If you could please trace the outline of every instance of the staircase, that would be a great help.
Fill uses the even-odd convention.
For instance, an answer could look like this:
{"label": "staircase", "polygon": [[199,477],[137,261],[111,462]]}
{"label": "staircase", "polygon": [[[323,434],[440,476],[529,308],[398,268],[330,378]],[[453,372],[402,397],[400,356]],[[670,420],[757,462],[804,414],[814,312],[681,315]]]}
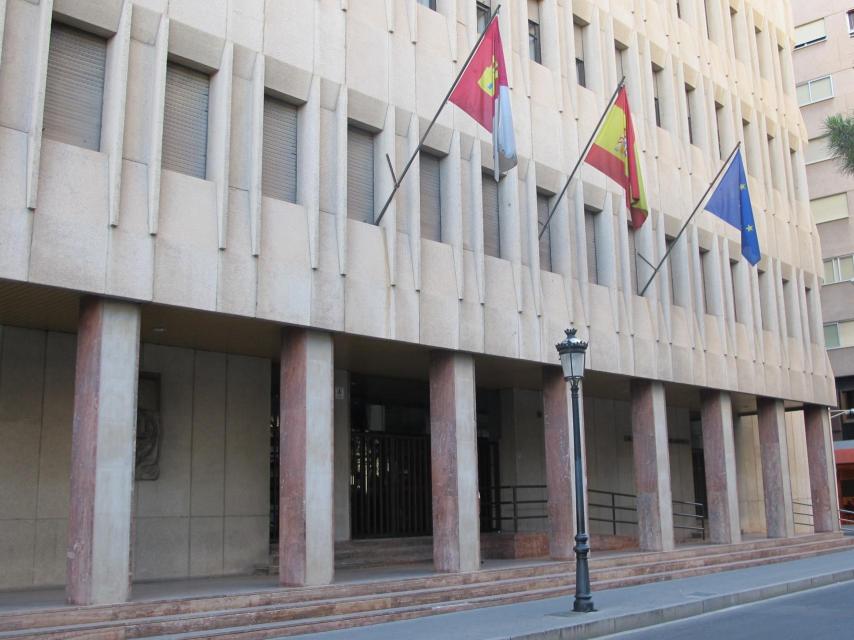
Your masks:
{"label": "staircase", "polygon": [[[109,606],[67,607],[47,610],[0,614],[0,638],[80,639],[169,638],[233,640],[256,640],[388,622],[440,613],[568,595],[573,592],[575,562],[542,563],[461,574],[437,574],[419,578],[356,582],[321,587],[274,589],[252,593],[140,602]],[[854,548],[854,540],[837,534],[820,534],[780,540],[757,540],[734,545],[696,546],[665,553],[604,554],[591,557],[591,576],[594,588],[600,590],[680,578],[814,556]],[[385,556],[380,542],[374,541],[376,554]],[[349,557],[342,549],[342,561]]]}
{"label": "staircase", "polygon": [[[432,537],[408,537],[406,538],[383,538],[343,541],[335,542],[335,569],[351,569],[423,563],[431,563],[433,556]],[[278,547],[274,545],[270,550],[270,562],[268,567],[257,567],[256,574],[278,575],[278,564],[279,556]]]}

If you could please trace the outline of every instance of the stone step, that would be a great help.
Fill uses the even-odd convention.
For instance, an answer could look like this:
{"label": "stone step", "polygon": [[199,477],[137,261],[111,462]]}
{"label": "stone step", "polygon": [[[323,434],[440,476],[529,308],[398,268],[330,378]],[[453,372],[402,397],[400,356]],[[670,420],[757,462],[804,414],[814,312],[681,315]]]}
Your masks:
{"label": "stone step", "polygon": [[[154,636],[142,636],[150,639],[170,637],[191,640],[206,638],[221,640],[257,640],[340,629],[407,619],[480,607],[492,606],[569,595],[574,591],[573,580],[569,579],[560,584],[551,586],[528,583],[528,588],[517,591],[510,590],[482,595],[470,594],[465,599],[447,600],[440,603],[428,602],[390,608],[372,612],[361,611],[322,617],[219,628],[212,630],[198,630],[177,634]],[[827,551],[803,552],[781,555],[770,559],[748,560],[719,565],[705,569],[689,569],[616,580],[602,580],[592,577],[594,589],[600,590],[630,586],[658,581],[690,577],[703,574],[750,567],[771,562],[781,562],[813,556]]]}
{"label": "stone step", "polygon": [[[130,603],[109,608],[101,607],[68,608],[30,616],[0,616],[0,637],[29,637],[52,638],[93,637],[143,637],[190,632],[196,637],[220,637],[226,626],[247,639],[264,632],[259,626],[272,625],[276,635],[302,633],[309,619],[320,630],[335,628],[336,620],[349,617],[368,625],[364,620],[382,621],[394,615],[426,615],[454,607],[487,606],[477,603],[483,599],[508,597],[517,602],[522,595],[557,590],[571,592],[575,563],[554,563],[545,565],[378,583],[280,591],[237,596],[154,603]],[[621,568],[607,567],[592,571],[593,582],[611,588],[798,558],[850,547],[854,541],[840,537],[811,536],[781,542],[757,557],[750,548],[734,553],[708,553],[704,556],[691,555],[681,563],[671,557],[676,554],[653,554],[657,561],[628,564]],[[558,571],[543,572],[542,568],[558,568]],[[100,611],[101,621],[90,619]],[[704,547],[708,552],[722,547]]]}

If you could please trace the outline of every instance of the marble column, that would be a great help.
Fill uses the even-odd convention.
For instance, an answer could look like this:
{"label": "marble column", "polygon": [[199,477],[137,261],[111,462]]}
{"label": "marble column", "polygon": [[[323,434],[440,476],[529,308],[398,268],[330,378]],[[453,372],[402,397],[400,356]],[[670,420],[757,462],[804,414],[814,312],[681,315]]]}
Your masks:
{"label": "marble column", "polygon": [[702,425],[707,501],[707,511],[710,542],[720,544],[733,544],[741,541],[736,465],[731,398],[729,393],[705,388],[701,394],[702,408]]}
{"label": "marble column", "polygon": [[290,586],[304,586],[330,584],[334,576],[333,478],[333,343],[331,334],[320,331],[294,328],[283,330],[280,366],[280,491],[279,584]]}
{"label": "marble column", "polygon": [[575,512],[574,461],[574,451],[570,388],[563,378],[561,369],[554,367],[543,367],[543,392],[546,476],[547,482],[549,532],[549,551],[551,559],[562,560],[574,558]]}
{"label": "marble column", "polygon": [[81,302],[78,328],[72,437],[66,595],[69,603],[81,605],[119,603],[127,600],[130,592],[130,572],[132,505],[135,462],[136,407],[139,357],[140,309],[138,305],[87,296]]}
{"label": "marble column", "polygon": [[830,419],[827,407],[807,404],[804,408],[804,412],[813,519],[816,532],[834,532],[840,530],[838,496]]}
{"label": "marble column", "polygon": [[432,353],[429,373],[433,539],[433,553],[435,570],[442,572],[467,572],[479,570],[480,565],[478,478],[474,364],[472,356],[460,353],[436,351]]}
{"label": "marble column", "polygon": [[639,540],[641,551],[668,551],[674,549],[674,538],[665,390],[662,382],[634,379],[631,385],[633,452],[638,515]]}
{"label": "marble column", "polygon": [[769,538],[790,537],[794,535],[794,522],[784,410],[783,401],[778,399],[757,397],[760,451],[763,479],[767,534]]}

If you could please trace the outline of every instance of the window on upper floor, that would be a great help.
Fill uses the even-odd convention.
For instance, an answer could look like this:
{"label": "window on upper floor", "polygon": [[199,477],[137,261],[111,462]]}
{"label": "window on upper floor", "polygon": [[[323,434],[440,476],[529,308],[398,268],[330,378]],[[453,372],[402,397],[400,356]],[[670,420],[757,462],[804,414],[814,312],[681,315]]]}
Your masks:
{"label": "window on upper floor", "polygon": [[829,159],[833,156],[827,145],[828,140],[828,136],[826,135],[810,139],[804,149],[804,160],[805,164],[810,164]]}
{"label": "window on upper floor", "polygon": [[676,13],[678,18],[682,18],[682,15],[681,4],[680,0],[676,0],[675,3]]}
{"label": "window on upper floor", "polygon": [[574,24],[574,36],[575,58],[577,81],[580,86],[586,87],[585,55],[584,48],[584,29],[587,27],[575,19]]}
{"label": "window on upper floor", "polygon": [[854,9],[848,11],[846,15],[847,21],[848,33],[850,37],[854,37]]}
{"label": "window on upper floor", "polygon": [[297,108],[293,105],[271,96],[265,96],[264,101],[262,180],[262,191],[265,196],[291,202],[296,202],[297,192]]}
{"label": "window on upper floor", "polygon": [[849,255],[837,257],[827,259],[823,261],[824,269],[824,285],[842,282],[846,282],[854,279],[854,256]]}
{"label": "window on upper floor", "polygon": [[850,347],[854,346],[854,320],[827,323],[824,325],[825,345],[827,349]]}
{"label": "window on upper floor", "polygon": [[501,257],[500,233],[499,190],[492,171],[484,171],[482,175],[482,190],[484,249],[485,256]]}
{"label": "window on upper floor", "polygon": [[772,283],[771,279],[767,272],[760,269],[757,270],[760,305],[760,317],[763,330],[770,331],[772,327],[772,301],[775,294],[771,291]]}
{"label": "window on upper floor", "polygon": [[489,1],[478,1],[476,4],[476,9],[477,29],[478,33],[482,33],[485,29],[491,17],[491,7]]}
{"label": "window on upper floor", "polygon": [[419,156],[420,172],[420,229],[422,238],[442,242],[441,215],[441,158],[423,151]]}
{"label": "window on upper floor", "polygon": [[553,271],[551,239],[551,225],[555,219],[546,226],[550,210],[550,201],[551,195],[539,192],[537,194],[537,205],[538,233],[542,232],[545,227],[545,230],[539,238],[540,270]]}
{"label": "window on upper floor", "polygon": [[795,27],[795,44],[794,48],[796,49],[827,40],[827,35],[824,21],[824,17],[820,19]]}
{"label": "window on upper floor", "polygon": [[665,236],[665,250],[669,252],[666,262],[668,279],[670,284],[671,304],[679,306],[681,301],[677,294],[677,289],[674,274],[674,261],[676,258],[673,251],[674,238],[670,236]]}
{"label": "window on upper floor", "polygon": [[708,250],[701,247],[699,249],[699,260],[700,270],[698,279],[700,292],[699,299],[701,313],[712,313],[714,306],[709,298],[710,292],[707,282],[707,277],[710,271],[710,255]]}
{"label": "window on upper floor", "polygon": [[597,248],[597,236],[596,227],[597,217],[602,213],[585,207],[585,229],[587,256],[588,280],[592,283],[599,283],[599,278]]}
{"label": "window on upper floor", "polygon": [[834,89],[831,75],[827,75],[803,83],[796,86],[797,99],[800,107],[831,98],[834,96]]}
{"label": "window on upper floor", "polygon": [[689,143],[694,144],[696,138],[694,132],[695,123],[694,114],[694,88],[687,84],[685,86],[685,97],[688,131]]}
{"label": "window on upper floor", "polygon": [[704,0],[703,5],[704,14],[705,22],[705,28],[708,40],[711,40],[712,38],[710,23],[709,6],[709,0]]}
{"label": "window on upper floor", "polygon": [[362,222],[373,223],[374,219],[374,143],[375,135],[351,124],[348,128],[347,151],[347,201],[348,217]]}
{"label": "window on upper floor", "polygon": [[796,320],[799,314],[799,306],[793,284],[789,279],[782,278],[782,286],[784,306],[785,313],[786,335],[792,338],[796,337]]}
{"label": "window on upper floor", "polygon": [[622,78],[626,77],[627,66],[626,61],[627,51],[627,47],[618,41],[615,41],[614,46],[616,76],[618,80]]}
{"label": "window on upper floor", "polygon": [[44,136],[62,142],[94,150],[100,150],[101,125],[106,56],[106,40],[83,31],[60,23],[52,23],[51,29],[44,104],[43,129]]}
{"label": "window on upper floor", "polygon": [[539,0],[528,0],[527,4],[528,8],[528,32],[529,56],[531,60],[538,63],[542,64],[542,53],[540,29],[540,5]]}
{"label": "window on upper floor", "polygon": [[629,220],[628,227],[628,258],[630,278],[630,290],[636,294],[640,294],[640,286],[638,280],[637,263],[636,230]]}
{"label": "window on upper floor", "polygon": [[732,36],[734,56],[738,60],[743,60],[739,35],[738,19],[738,12],[734,9],[730,8],[730,21]]}
{"label": "window on upper floor", "polygon": [[730,276],[732,284],[732,296],[730,300],[732,307],[735,321],[744,323],[743,312],[738,302],[741,297],[740,293],[741,287],[741,281],[738,274],[739,264],[739,260],[737,260],[730,258]]}
{"label": "window on upper floor", "polygon": [[167,66],[163,123],[162,162],[163,168],[204,179],[206,175],[209,96],[210,79],[207,74],[170,61]]}
{"label": "window on upper floor", "polygon": [[812,213],[813,221],[817,224],[839,220],[847,218],[849,214],[849,208],[848,204],[847,193],[840,193],[811,200],[810,205]]}
{"label": "window on upper floor", "polygon": [[715,120],[716,138],[719,158],[723,160],[726,156],[726,153],[724,149],[722,139],[723,141],[722,130],[726,124],[724,119],[725,115],[723,105],[716,102],[714,103],[715,111]]}
{"label": "window on upper floor", "polygon": [[652,66],[653,85],[654,107],[655,125],[662,128],[661,108],[660,101],[660,85],[662,81],[663,73],[663,69],[654,64]]}
{"label": "window on upper floor", "polygon": [[437,11],[436,0],[417,0],[419,4],[428,8],[434,11]]}
{"label": "window on upper floor", "polygon": [[771,71],[768,57],[762,30],[757,27],[754,27],[754,34],[758,59],[759,72],[761,77],[766,79],[770,79],[772,74]]}

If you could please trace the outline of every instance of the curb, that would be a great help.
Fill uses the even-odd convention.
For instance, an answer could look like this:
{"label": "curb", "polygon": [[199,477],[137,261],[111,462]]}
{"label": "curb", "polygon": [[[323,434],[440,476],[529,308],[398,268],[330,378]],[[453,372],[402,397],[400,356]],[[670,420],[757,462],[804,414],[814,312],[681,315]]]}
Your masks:
{"label": "curb", "polygon": [[854,568],[841,571],[817,575],[730,593],[718,594],[688,602],[659,607],[650,610],[628,613],[577,624],[570,623],[554,629],[516,636],[512,636],[512,640],[585,640],[644,628],[778,597],[829,585],[854,580]]}

